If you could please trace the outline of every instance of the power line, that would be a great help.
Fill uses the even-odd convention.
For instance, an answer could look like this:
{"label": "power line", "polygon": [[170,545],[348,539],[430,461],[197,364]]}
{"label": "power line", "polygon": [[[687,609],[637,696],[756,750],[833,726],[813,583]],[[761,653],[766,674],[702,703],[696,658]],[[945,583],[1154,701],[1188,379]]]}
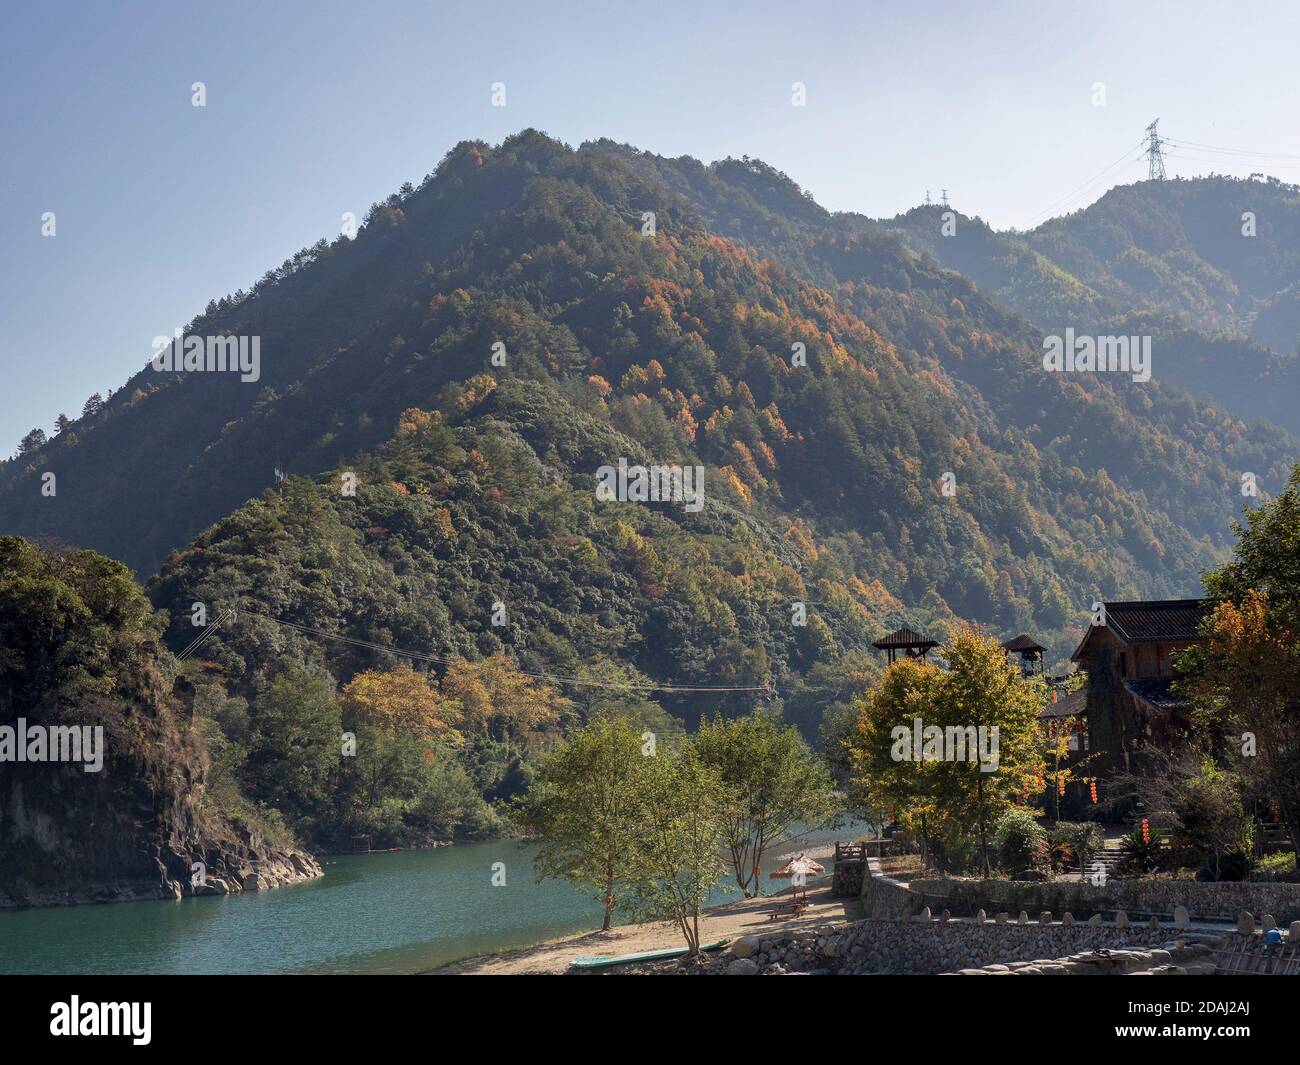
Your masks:
{"label": "power line", "polygon": [[195,651],[207,639],[213,634],[220,623],[232,612],[228,609],[209,625],[188,645],[175,657],[179,661],[184,660]]}
{"label": "power line", "polygon": [[[1220,166],[1250,166],[1264,165],[1257,160],[1247,157],[1222,156],[1218,157],[1197,155],[1176,148],[1166,153],[1172,158],[1185,160],[1191,162],[1203,163]],[[1293,163],[1289,164],[1269,163],[1268,170],[1293,170],[1300,169],[1300,164]]]}
{"label": "power line", "polygon": [[[622,684],[522,670],[520,674],[529,678],[584,687],[605,688],[629,691],[655,691],[689,693],[754,692],[772,692],[776,690],[772,685],[754,686],[694,686]],[[287,621],[253,610],[245,611],[279,625],[324,639],[329,639],[372,650],[385,652],[415,660],[447,666],[452,664],[453,659],[404,649],[327,632],[297,623]]]}
{"label": "power line", "polygon": [[1142,138],[1123,152],[1117,159],[1080,186],[1056,200],[1045,209],[1032,217],[1031,221],[1027,228],[1034,228],[1043,220],[1053,215],[1059,206],[1074,199],[1079,193],[1093,185],[1122,163],[1135,161],[1132,156],[1134,151],[1141,147],[1147,138]]}
{"label": "power line", "polygon": [[1291,159],[1300,160],[1300,155],[1292,154],[1263,152],[1215,146],[1179,138],[1165,141],[1170,145],[1175,148],[1184,146],[1199,150],[1204,150],[1218,153],[1274,159]]}

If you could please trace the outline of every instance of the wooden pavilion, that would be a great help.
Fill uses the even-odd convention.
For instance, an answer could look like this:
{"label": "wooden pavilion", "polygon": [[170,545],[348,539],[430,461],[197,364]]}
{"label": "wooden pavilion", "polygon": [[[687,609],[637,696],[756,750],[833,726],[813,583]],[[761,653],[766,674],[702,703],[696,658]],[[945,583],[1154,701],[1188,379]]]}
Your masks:
{"label": "wooden pavilion", "polygon": [[1026,634],[1021,634],[1003,643],[1002,647],[1007,654],[1016,653],[1020,656],[1022,672],[1029,677],[1035,673],[1042,674],[1044,669],[1044,655],[1046,648],[1040,644],[1033,638]]}
{"label": "wooden pavilion", "polygon": [[924,659],[929,650],[940,645],[936,642],[909,628],[904,627],[893,632],[872,644],[875,648],[886,652],[888,664],[892,664],[901,651],[906,657]]}

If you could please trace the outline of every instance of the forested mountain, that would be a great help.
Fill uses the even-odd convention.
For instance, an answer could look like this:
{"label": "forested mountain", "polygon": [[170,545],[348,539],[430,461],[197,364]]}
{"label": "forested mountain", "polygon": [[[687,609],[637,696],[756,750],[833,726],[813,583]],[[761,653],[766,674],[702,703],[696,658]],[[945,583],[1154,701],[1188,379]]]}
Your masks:
{"label": "forested mountain", "polygon": [[[880,224],[975,283],[981,291],[1017,310],[1045,331],[1064,330],[1119,336],[1140,329],[1153,337],[1153,371],[1166,381],[1212,401],[1240,417],[1265,419],[1300,433],[1300,300],[1300,188],[1278,182],[1213,177],[1146,182],[1115,188],[1090,207],[1023,233],[993,231],[984,221],[956,213],[946,231],[942,206],[919,207]],[[1253,215],[1254,236],[1245,235],[1247,211]]]}
{"label": "forested mountain", "polygon": [[[1057,661],[1079,635],[1092,599],[1196,595],[1202,570],[1223,556],[1246,470],[1271,492],[1298,454],[1293,436],[1216,410],[1157,379],[1045,373],[1038,330],[881,226],[825,212],[779,172],[754,161],[667,160],[603,141],[572,150],[531,130],[493,146],[460,143],[425,181],[375,205],[358,235],[304,250],[246,292],[212,303],[185,332],[261,336],[261,381],[246,385],[235,374],[140,371],[100,409],[0,469],[3,530],[90,545],[155,576],[148,593],[167,614],[169,643],[178,650],[193,639],[192,604],[236,608],[199,654],[236,698],[253,699],[289,661],[345,685],[360,671],[394,665],[393,654],[302,631],[417,651],[436,675],[456,659],[482,663],[502,651],[522,671],[566,678],[559,715],[587,713],[594,697],[576,679],[656,686],[766,688],[765,692],[622,691],[642,719],[771,704],[814,733],[824,711],[876,668],[869,642],[904,619],[942,633],[955,617],[981,621],[1001,633],[1038,632]],[[620,460],[705,466],[705,507],[597,500],[595,470]],[[507,724],[481,724],[477,741],[489,759],[524,742]],[[57,496],[40,493],[45,472],[57,473]],[[807,604],[808,626],[792,624],[795,602]]]}
{"label": "forested mountain", "polygon": [[[1300,281],[1300,187],[1272,180],[1214,177],[1149,181],[1114,188],[1087,209],[1044,223],[1023,237],[1029,246],[1118,305],[1121,311],[1151,309],[1167,311],[1205,332],[1230,329],[1249,332],[1259,313],[1282,291]],[[1278,350],[1293,353],[1300,338],[1293,334]]]}

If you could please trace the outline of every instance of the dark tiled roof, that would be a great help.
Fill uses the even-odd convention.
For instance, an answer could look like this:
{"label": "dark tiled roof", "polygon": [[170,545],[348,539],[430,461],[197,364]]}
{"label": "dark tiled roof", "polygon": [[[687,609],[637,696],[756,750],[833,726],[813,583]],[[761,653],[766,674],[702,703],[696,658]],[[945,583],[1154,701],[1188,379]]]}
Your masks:
{"label": "dark tiled roof", "polygon": [[1123,681],[1124,687],[1129,693],[1158,710],[1170,710],[1179,708],[1187,705],[1187,700],[1171,691],[1171,679],[1142,678]]}
{"label": "dark tiled roof", "polygon": [[[1185,599],[1181,600],[1105,602],[1107,627],[1121,642],[1129,644],[1151,643],[1194,642],[1200,640],[1199,629],[1202,619],[1213,609],[1214,599]],[[1090,626],[1071,658],[1075,661],[1081,661],[1088,641],[1099,626]]]}
{"label": "dark tiled roof", "polygon": [[1002,644],[1003,649],[1012,652],[1035,651],[1043,651],[1047,649],[1041,645],[1031,637],[1025,634],[1022,634]]}
{"label": "dark tiled roof", "polygon": [[872,644],[875,648],[880,649],[914,647],[938,647],[938,643],[909,628],[901,628]]}
{"label": "dark tiled roof", "polygon": [[1120,639],[1127,643],[1193,641],[1199,638],[1199,626],[1210,607],[1211,601],[1206,599],[1184,599],[1159,601],[1105,602],[1106,623]]}
{"label": "dark tiled roof", "polygon": [[1061,695],[1057,702],[1048,704],[1047,708],[1036,716],[1040,719],[1056,719],[1074,716],[1084,716],[1086,712],[1087,690],[1086,686],[1074,692]]}

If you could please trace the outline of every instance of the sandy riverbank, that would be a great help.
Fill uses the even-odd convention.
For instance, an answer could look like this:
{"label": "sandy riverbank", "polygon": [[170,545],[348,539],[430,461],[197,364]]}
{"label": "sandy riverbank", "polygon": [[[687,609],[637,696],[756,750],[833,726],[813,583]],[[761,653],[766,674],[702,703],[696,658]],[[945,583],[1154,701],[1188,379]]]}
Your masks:
{"label": "sandy riverbank", "polygon": [[[668,921],[617,926],[608,932],[594,931],[551,940],[530,948],[473,958],[434,970],[435,975],[492,975],[557,974],[565,972],[574,957],[580,955],[622,954],[684,946],[681,931]],[[781,857],[802,853],[827,865],[828,873],[809,886],[810,909],[800,918],[772,922],[768,915],[779,905],[777,900],[789,894],[788,886],[775,893],[781,881],[766,881],[763,889],[775,892],[757,899],[739,900],[710,909],[701,915],[701,939],[705,942],[774,930],[776,926],[810,928],[860,917],[858,900],[831,897],[829,860],[834,854],[834,843],[782,848]]]}

